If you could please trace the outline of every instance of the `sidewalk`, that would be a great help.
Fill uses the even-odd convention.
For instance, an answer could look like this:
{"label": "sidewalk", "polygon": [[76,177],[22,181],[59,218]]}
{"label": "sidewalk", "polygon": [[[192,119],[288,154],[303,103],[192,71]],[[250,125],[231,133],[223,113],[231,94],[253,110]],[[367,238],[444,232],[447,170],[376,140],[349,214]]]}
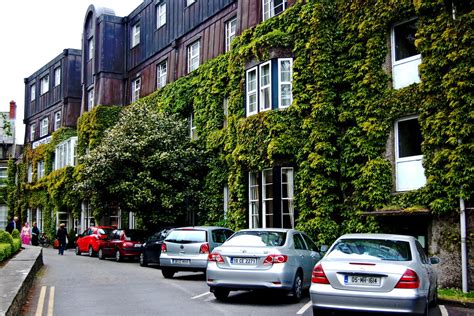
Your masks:
{"label": "sidewalk", "polygon": [[7,262],[4,266],[0,267],[0,316],[20,315],[22,306],[25,301],[36,274],[43,264],[42,251],[42,247],[29,246],[25,246],[22,250]]}

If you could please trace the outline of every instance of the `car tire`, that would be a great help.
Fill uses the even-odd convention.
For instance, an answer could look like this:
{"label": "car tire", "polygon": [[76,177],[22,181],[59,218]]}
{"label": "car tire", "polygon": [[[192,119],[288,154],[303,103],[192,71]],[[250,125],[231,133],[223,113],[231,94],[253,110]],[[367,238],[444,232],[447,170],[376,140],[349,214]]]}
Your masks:
{"label": "car tire", "polygon": [[175,273],[176,272],[172,270],[167,268],[162,268],[161,271],[162,269],[162,274],[164,278],[169,279],[173,278],[173,277]]}
{"label": "car tire", "polygon": [[88,251],[88,253],[89,257],[93,257],[95,254],[95,253],[93,249],[92,245],[90,245]]}
{"label": "car tire", "polygon": [[80,252],[79,246],[76,246],[75,250],[75,254],[79,256],[80,254],[81,256],[81,250]]}
{"label": "car tire", "polygon": [[303,280],[301,272],[298,271],[296,274],[293,284],[293,288],[292,288],[291,292],[293,299],[294,302],[296,303],[300,302],[303,295]]}
{"label": "car tire", "polygon": [[122,261],[122,256],[119,250],[117,249],[116,248],[115,255],[115,261],[118,262]]}
{"label": "car tire", "polygon": [[436,307],[438,304],[438,293],[437,288],[434,293],[433,297],[429,304],[430,307]]}
{"label": "car tire", "polygon": [[140,266],[144,267],[148,266],[148,264],[146,256],[144,252],[143,251],[140,255],[139,260]]}
{"label": "car tire", "polygon": [[103,249],[101,248],[99,248],[98,255],[99,260],[104,260],[105,258],[103,253]]}
{"label": "car tire", "polygon": [[214,288],[213,293],[216,299],[222,301],[226,300],[227,299],[230,292],[230,290],[223,288]]}

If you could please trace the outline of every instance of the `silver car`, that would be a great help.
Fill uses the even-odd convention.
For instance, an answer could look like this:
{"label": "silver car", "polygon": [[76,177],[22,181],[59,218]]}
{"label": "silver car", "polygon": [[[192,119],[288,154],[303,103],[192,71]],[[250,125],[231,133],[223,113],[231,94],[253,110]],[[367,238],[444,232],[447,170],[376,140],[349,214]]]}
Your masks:
{"label": "silver car", "polygon": [[310,292],[314,315],[320,315],[329,310],[344,310],[388,312],[426,315],[431,302],[436,304],[437,292],[437,276],[431,264],[439,263],[438,257],[428,258],[418,240],[410,236],[379,234],[350,234],[342,236],[336,240],[324,257],[314,268]]}
{"label": "silver car", "polygon": [[292,229],[245,229],[237,232],[222,245],[209,254],[209,262],[207,268],[207,283],[217,299],[222,300],[226,298],[231,290],[275,289],[290,292],[295,301],[300,301],[302,294],[302,290],[310,287],[312,269],[321,256],[314,242],[305,233]]}
{"label": "silver car", "polygon": [[208,254],[217,246],[221,245],[225,240],[233,234],[232,230],[223,227],[207,226],[195,226],[187,227],[177,228],[170,232],[163,242],[161,246],[160,264],[163,276],[166,278],[172,278],[177,271],[198,271],[206,272]]}

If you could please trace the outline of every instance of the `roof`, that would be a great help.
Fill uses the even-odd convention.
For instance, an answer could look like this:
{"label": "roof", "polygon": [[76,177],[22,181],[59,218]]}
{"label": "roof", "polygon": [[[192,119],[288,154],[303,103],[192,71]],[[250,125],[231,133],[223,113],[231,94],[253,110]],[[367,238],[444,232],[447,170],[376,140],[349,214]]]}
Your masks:
{"label": "roof", "polygon": [[390,234],[368,233],[355,233],[353,234],[346,234],[339,237],[338,239],[363,239],[361,238],[368,239],[383,239],[396,240],[411,241],[415,239],[413,236],[405,235]]}

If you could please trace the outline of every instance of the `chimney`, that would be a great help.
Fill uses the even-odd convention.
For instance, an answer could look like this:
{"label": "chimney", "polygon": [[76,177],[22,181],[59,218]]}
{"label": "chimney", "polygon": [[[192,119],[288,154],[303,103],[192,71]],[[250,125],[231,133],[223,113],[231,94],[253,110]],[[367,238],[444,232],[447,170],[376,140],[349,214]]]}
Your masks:
{"label": "chimney", "polygon": [[11,100],[13,101],[10,101],[10,110],[9,115],[10,119],[15,119],[16,117],[16,105],[15,101]]}

